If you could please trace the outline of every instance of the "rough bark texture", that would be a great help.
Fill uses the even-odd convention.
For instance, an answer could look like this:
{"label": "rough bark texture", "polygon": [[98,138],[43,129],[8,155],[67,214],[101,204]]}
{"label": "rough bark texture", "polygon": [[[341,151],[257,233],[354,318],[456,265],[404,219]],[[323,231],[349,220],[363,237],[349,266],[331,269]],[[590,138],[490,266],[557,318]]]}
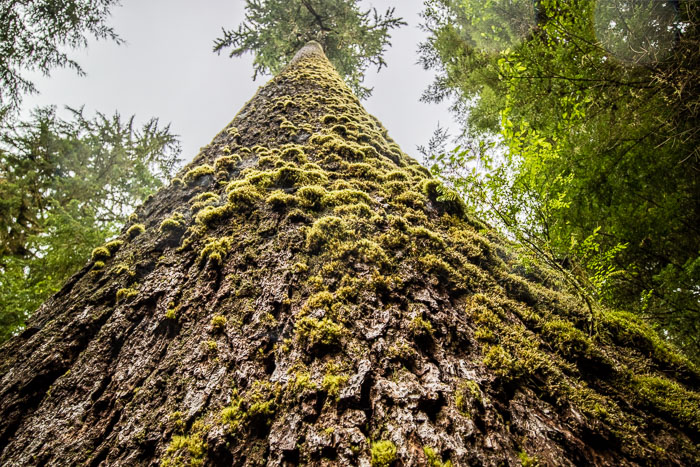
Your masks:
{"label": "rough bark texture", "polygon": [[281,74],[269,82],[171,184],[145,203],[118,240],[95,250],[92,260],[35,314],[27,330],[0,349],[0,465],[296,465],[568,465],[698,464],[698,371],[643,325],[625,312],[589,309],[566,291],[554,274],[529,262],[475,219],[415,161],[402,153],[377,120],[367,114],[315,45],[310,43]]}

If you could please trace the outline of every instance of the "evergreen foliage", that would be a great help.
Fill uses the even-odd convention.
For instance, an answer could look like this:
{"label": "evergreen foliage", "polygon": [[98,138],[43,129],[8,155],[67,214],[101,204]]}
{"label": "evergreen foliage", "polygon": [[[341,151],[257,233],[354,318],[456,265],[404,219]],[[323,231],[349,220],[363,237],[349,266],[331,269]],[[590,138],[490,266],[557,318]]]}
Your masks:
{"label": "evergreen foliage", "polygon": [[83,75],[80,65],[69,56],[65,49],[74,49],[86,46],[89,36],[121,42],[116,33],[105,23],[109,16],[110,8],[119,4],[119,0],[38,0],[34,1],[4,1],[0,6],[0,112],[4,113],[9,109],[17,109],[25,93],[37,92],[34,84],[23,74],[27,71],[38,71],[48,75],[53,68],[69,67]]}
{"label": "evergreen foliage", "polygon": [[699,160],[700,65],[697,47],[700,4],[690,1],[610,1],[508,0],[474,1],[428,0],[424,14],[424,26],[431,35],[421,47],[422,65],[438,71],[438,76],[423,98],[428,101],[452,100],[455,112],[464,117],[465,135],[478,136],[478,143],[465,143],[453,151],[435,150],[433,169],[463,193],[471,208],[528,246],[534,254],[568,275],[583,295],[648,316],[694,359],[698,357],[700,270],[700,208]]}
{"label": "evergreen foliage", "polygon": [[394,16],[394,8],[389,8],[383,16],[375,9],[362,11],[359,0],[246,0],[246,19],[235,30],[223,30],[223,35],[215,41],[214,50],[218,52],[231,47],[231,57],[251,52],[255,55],[254,66],[255,71],[254,78],[261,74],[277,74],[301,47],[310,40],[316,40],[322,45],[329,59],[360,99],[368,98],[372,90],[362,85],[366,70],[371,66],[376,66],[379,71],[386,64],[382,56],[389,43],[390,30],[406,24],[402,19]]}
{"label": "evergreen foliage", "polygon": [[[54,107],[35,110],[30,120],[4,129],[0,151],[0,293],[0,343],[22,327],[25,319],[49,296],[57,291],[66,279],[80,268],[91,253],[94,261],[102,263],[120,246],[113,242],[99,248],[94,248],[117,234],[132,209],[163,184],[172,174],[178,162],[179,144],[169,128],[160,126],[155,118],[138,128],[133,117],[124,120],[117,112],[111,116],[100,114],[93,118],[84,117],[82,109],[72,111],[73,119],[63,120],[57,116]],[[129,236],[138,235],[145,227],[136,225],[131,228]]]}

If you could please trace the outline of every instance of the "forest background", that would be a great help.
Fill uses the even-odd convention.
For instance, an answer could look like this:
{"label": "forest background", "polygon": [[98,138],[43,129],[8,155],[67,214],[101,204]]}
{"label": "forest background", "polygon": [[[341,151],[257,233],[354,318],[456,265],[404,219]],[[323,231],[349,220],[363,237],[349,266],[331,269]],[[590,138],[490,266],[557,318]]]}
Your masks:
{"label": "forest background", "polygon": [[[234,76],[219,76],[215,89],[245,88],[241,95],[248,97],[251,71],[262,80],[278,71],[301,45],[312,38],[321,42],[332,62],[372,113],[378,114],[401,145],[417,144],[432,172],[460,194],[473,213],[486,220],[509,239],[525,247],[522,262],[545,261],[568,277],[570,287],[590,305],[592,330],[600,306],[626,310],[644,318],[697,363],[700,307],[699,85],[698,2],[645,0],[428,0],[423,3],[298,0],[251,0],[237,3],[237,11],[216,29],[196,33],[207,38],[196,54],[234,65]],[[46,103],[35,93],[63,80],[69,70],[72,81],[84,73],[77,58],[85,50],[127,49],[120,31],[112,29],[112,15],[133,5],[112,0],[40,0],[27,5],[5,0],[0,7],[0,288],[0,342],[20,331],[31,313],[86,261],[92,249],[118,233],[133,208],[170,179],[180,165],[181,143],[188,158],[195,156],[194,144],[207,140],[212,128],[182,141],[155,117],[140,123],[115,111],[87,115],[81,105],[94,106],[95,102]],[[162,51],[134,62],[131,87],[143,82],[148,69],[182,73],[181,81],[196,89],[208,84],[207,69],[185,60],[183,69],[161,65],[178,61],[188,46],[172,47],[153,38]],[[202,121],[211,113],[217,129],[242,102],[218,106],[194,93],[202,114],[184,114],[185,120]],[[173,29],[187,27],[187,21],[163,7],[156,18]],[[192,109],[181,90],[163,87],[174,107]],[[387,65],[404,74],[379,83]],[[390,108],[403,118],[385,115]]]}

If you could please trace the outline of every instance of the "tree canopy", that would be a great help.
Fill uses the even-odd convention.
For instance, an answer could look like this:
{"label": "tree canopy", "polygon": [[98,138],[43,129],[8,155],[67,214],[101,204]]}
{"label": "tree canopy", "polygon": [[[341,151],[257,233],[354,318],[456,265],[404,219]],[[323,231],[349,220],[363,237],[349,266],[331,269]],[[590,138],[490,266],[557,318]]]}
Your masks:
{"label": "tree canopy", "polygon": [[35,110],[31,119],[3,129],[0,150],[0,282],[0,341],[7,339],[46,298],[57,291],[68,277],[83,266],[92,249],[117,233],[132,210],[170,178],[178,162],[179,144],[167,125],[163,128],[156,119],[151,119],[139,128],[132,117],[124,120],[117,112],[111,116],[100,114],[93,118],[85,118],[82,109],[72,110],[73,120],[63,120],[56,116],[55,107]]}
{"label": "tree canopy", "polygon": [[318,41],[337,70],[360,99],[368,98],[372,90],[362,85],[366,70],[373,65],[379,70],[386,65],[383,56],[390,39],[390,30],[406,24],[401,17],[394,17],[394,8],[390,8],[382,15],[376,9],[362,10],[357,0],[247,0],[245,20],[235,29],[223,30],[223,35],[215,41],[214,50],[218,52],[230,48],[232,57],[249,52],[254,53],[254,78],[261,74],[276,74],[286,65],[300,47],[312,39]]}
{"label": "tree canopy", "polygon": [[426,4],[424,27],[431,33],[428,41],[421,46],[421,62],[439,75],[423,97],[429,101],[452,100],[454,109],[463,117],[466,135],[477,136],[481,143],[465,143],[451,153],[435,154],[434,169],[462,191],[472,207],[548,259],[577,276],[582,287],[607,304],[633,310],[650,318],[690,354],[698,356],[700,272],[700,185],[697,180],[700,167],[699,105],[698,2],[553,0],[479,1],[429,0]]}
{"label": "tree canopy", "polygon": [[25,1],[10,0],[1,2],[0,9],[0,110],[17,109],[24,94],[36,92],[35,84],[26,76],[26,71],[38,71],[48,75],[52,69],[59,67],[69,67],[83,75],[82,67],[65,51],[86,46],[89,36],[121,42],[114,30],[106,22],[109,16],[110,8],[119,4],[119,0],[47,0]]}

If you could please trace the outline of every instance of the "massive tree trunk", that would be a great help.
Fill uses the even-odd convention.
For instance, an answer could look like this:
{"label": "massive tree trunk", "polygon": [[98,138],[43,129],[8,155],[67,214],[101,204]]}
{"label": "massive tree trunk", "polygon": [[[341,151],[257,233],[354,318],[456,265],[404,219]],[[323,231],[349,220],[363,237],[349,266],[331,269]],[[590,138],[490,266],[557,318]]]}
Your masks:
{"label": "massive tree trunk", "polygon": [[143,205],[117,241],[95,250],[92,261],[37,311],[25,332],[2,347],[0,373],[0,465],[200,465],[297,465],[445,465],[573,465],[690,464],[699,462],[698,372],[645,326],[624,312],[590,309],[566,291],[554,273],[529,261],[472,216],[416,162],[401,152],[378,121],[367,114],[313,42],[302,49],[289,66],[262,89],[171,184]]}

